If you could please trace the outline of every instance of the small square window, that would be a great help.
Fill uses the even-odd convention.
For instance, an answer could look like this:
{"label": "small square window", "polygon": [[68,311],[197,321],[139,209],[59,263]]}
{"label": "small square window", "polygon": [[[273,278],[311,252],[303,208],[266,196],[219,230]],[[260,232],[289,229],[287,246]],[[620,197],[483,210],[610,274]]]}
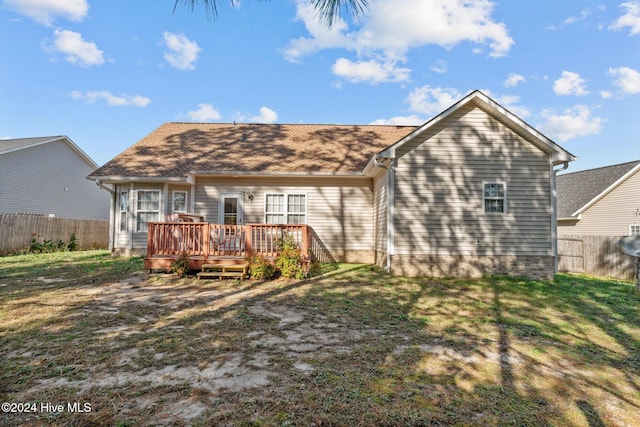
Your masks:
{"label": "small square window", "polygon": [[629,225],[629,235],[640,235],[640,224]]}

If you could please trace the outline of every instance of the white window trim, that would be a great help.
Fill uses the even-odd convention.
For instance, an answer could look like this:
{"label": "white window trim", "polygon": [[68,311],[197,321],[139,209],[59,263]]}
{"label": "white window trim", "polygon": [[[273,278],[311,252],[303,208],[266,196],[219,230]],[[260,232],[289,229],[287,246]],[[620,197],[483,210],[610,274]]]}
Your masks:
{"label": "white window trim", "polygon": [[265,225],[267,222],[267,214],[281,214],[274,212],[267,212],[267,199],[269,195],[284,196],[284,204],[283,202],[284,210],[282,213],[285,219],[285,224],[287,224],[286,220],[289,215],[303,215],[300,213],[288,213],[288,196],[304,196],[304,220],[301,224],[308,224],[308,194],[303,192],[293,192],[283,193],[271,192],[269,193],[265,193],[264,202],[264,214],[263,218]]}
{"label": "white window trim", "polygon": [[[141,233],[148,232],[145,230],[140,230],[139,227],[140,223],[138,220],[138,215],[141,213],[158,212],[158,220],[160,220],[162,209],[163,204],[162,197],[162,190],[156,189],[135,189],[135,213],[134,217],[135,225],[135,231]],[[158,210],[138,210],[139,194],[142,192],[153,192],[158,193]]]}
{"label": "white window trim", "polygon": [[[172,213],[180,213],[187,214],[188,212],[188,191],[184,190],[173,190],[172,192],[171,205],[171,209]],[[184,210],[175,210],[175,203],[176,195],[181,193],[184,194]]]}
{"label": "white window trim", "polygon": [[224,224],[224,198],[237,198],[238,202],[237,223],[239,225],[244,224],[244,214],[243,197],[243,193],[239,192],[231,192],[227,193],[220,193],[218,215],[219,220],[219,224]]}
{"label": "white window trim", "polygon": [[[481,190],[482,204],[482,213],[486,215],[502,215],[507,214],[508,210],[507,196],[508,194],[507,186],[506,182],[498,180],[494,180],[490,181],[483,181]],[[499,184],[503,186],[504,197],[502,197],[503,203],[503,212],[486,212],[485,201],[486,203],[487,198],[485,198],[485,185],[489,184]],[[501,198],[488,198],[491,200],[498,200]]]}
{"label": "white window trim", "polygon": [[[630,224],[629,227],[629,236],[634,235],[640,235],[640,224]],[[636,227],[639,229],[639,233],[635,234],[633,232],[633,228]]]}
{"label": "white window trim", "polygon": [[[120,190],[118,194],[119,195],[118,200],[118,232],[124,233],[128,231],[129,227],[129,221],[128,216],[130,203],[129,196],[129,189],[125,190]],[[125,196],[126,204],[123,209],[122,203],[122,199],[123,193]],[[124,231],[122,228],[122,224],[124,220]]]}

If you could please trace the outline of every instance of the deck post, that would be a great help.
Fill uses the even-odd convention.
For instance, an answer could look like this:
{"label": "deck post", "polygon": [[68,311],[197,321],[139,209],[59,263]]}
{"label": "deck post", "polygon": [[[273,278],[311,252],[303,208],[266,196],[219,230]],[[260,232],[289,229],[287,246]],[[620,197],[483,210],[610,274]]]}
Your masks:
{"label": "deck post", "polygon": [[250,225],[245,225],[244,228],[245,238],[244,236],[245,257],[249,258],[250,257],[252,256],[252,231],[253,227]]}
{"label": "deck post", "polygon": [[306,257],[308,255],[309,247],[309,229],[308,225],[304,224],[302,230],[301,229],[302,234],[301,239],[301,246],[302,255]]}
{"label": "deck post", "polygon": [[203,237],[202,241],[203,247],[203,254],[205,262],[209,258],[210,250],[210,239],[211,231],[210,226],[212,225],[208,222],[204,224],[203,229]]}
{"label": "deck post", "polygon": [[153,240],[154,230],[155,224],[151,223],[148,223],[147,228],[148,226],[147,235],[147,258],[151,258],[154,252],[155,252],[155,248],[153,246]]}

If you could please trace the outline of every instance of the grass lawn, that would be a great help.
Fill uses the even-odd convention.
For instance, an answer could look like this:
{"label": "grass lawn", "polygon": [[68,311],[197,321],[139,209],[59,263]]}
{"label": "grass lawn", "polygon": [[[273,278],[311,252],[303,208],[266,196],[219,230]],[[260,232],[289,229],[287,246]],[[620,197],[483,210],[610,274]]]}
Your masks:
{"label": "grass lawn", "polygon": [[114,259],[105,251],[0,257],[0,401],[14,404],[0,414],[0,425],[194,425],[293,426],[326,425],[631,426],[640,423],[640,297],[633,284],[558,274],[554,283],[497,277],[478,279],[440,279],[392,277],[375,267],[343,264],[330,267],[322,276],[305,281],[204,281],[161,274],[145,275],[140,259]]}

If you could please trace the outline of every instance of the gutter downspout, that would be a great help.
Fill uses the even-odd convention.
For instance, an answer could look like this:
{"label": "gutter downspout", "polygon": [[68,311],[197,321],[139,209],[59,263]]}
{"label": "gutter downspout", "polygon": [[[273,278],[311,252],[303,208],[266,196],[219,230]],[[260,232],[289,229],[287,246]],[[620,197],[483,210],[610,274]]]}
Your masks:
{"label": "gutter downspout", "polygon": [[106,191],[110,194],[110,201],[109,224],[109,240],[108,249],[113,252],[114,244],[114,237],[115,217],[116,203],[115,190],[108,187],[101,183],[100,179],[96,179],[95,182],[98,187]]}
{"label": "gutter downspout", "polygon": [[394,249],[395,235],[394,221],[395,205],[394,189],[395,181],[395,172],[393,168],[395,157],[375,157],[375,164],[380,167],[384,168],[387,172],[387,177],[386,188],[387,192],[386,221],[386,238],[387,236],[386,259],[384,269],[390,273],[391,271],[391,258],[395,251]]}
{"label": "gutter downspout", "polygon": [[568,169],[569,162],[565,161],[559,169],[555,169],[553,163],[551,165],[551,184],[550,182],[551,190],[551,223],[552,245],[552,253],[554,257],[554,273],[558,272],[558,264],[559,258],[558,254],[557,231],[557,203],[556,180],[556,173]]}

